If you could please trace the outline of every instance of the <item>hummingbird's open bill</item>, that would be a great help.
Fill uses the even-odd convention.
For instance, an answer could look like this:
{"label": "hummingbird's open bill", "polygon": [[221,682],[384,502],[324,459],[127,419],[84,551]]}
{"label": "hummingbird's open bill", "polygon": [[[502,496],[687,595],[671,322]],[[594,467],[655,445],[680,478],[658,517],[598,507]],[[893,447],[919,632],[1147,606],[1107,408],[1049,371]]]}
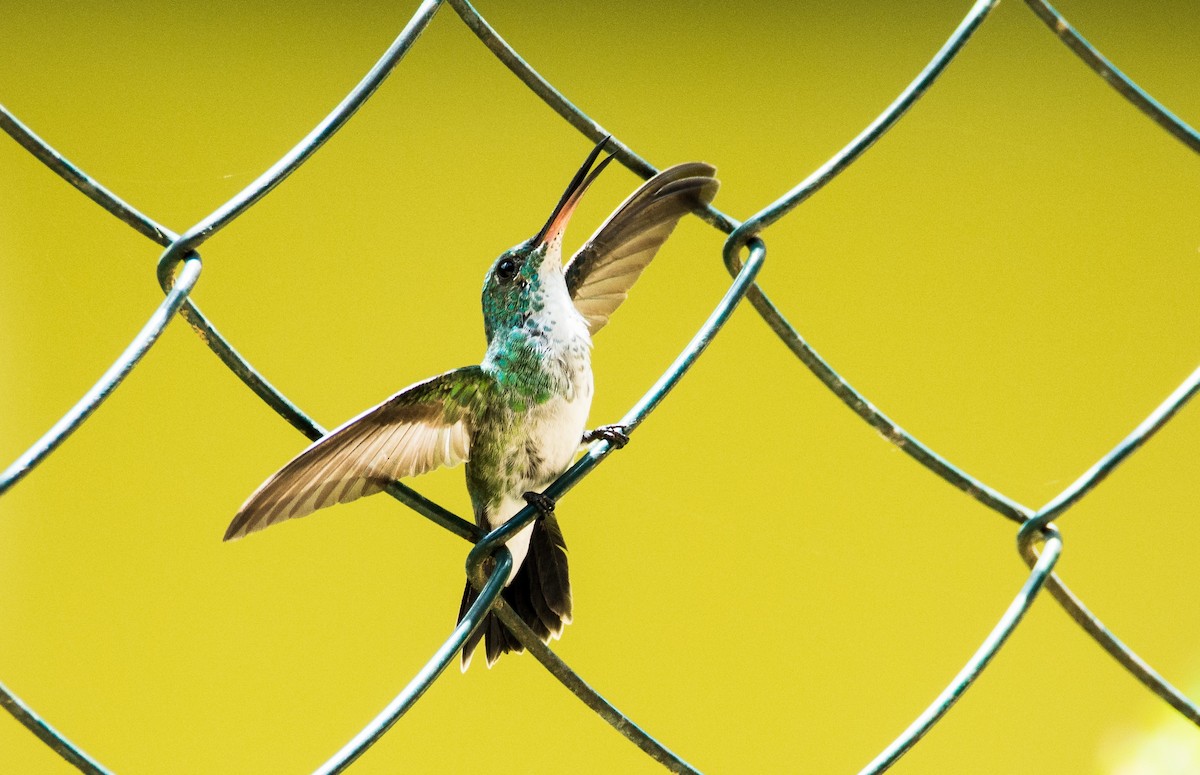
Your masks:
{"label": "hummingbird's open bill", "polygon": [[[601,438],[624,441],[619,427],[584,432],[594,387],[590,361],[591,337],[601,329],[683,216],[710,203],[719,188],[712,166],[696,162],[676,165],[650,178],[615,210],[563,269],[561,254],[562,234],[583,193],[613,157],[595,164],[608,142],[607,137],[593,149],[537,235],[498,256],[487,273],[481,298],[488,347],[481,364],[454,370],[408,387],[320,438],[265,481],[244,503],[225,532],[226,541],[331,505],[377,493],[394,480],[465,462],[466,480],[477,524],[489,531],[502,525],[530,501],[538,505],[543,515],[507,542],[514,563],[502,595],[545,643],[573,618],[566,549],[551,501],[539,492],[568,468],[583,442]],[[465,671],[482,636],[489,667],[503,652],[524,650],[520,643],[491,612],[462,649],[462,667]],[[468,581],[462,597],[459,621],[478,594]]]}

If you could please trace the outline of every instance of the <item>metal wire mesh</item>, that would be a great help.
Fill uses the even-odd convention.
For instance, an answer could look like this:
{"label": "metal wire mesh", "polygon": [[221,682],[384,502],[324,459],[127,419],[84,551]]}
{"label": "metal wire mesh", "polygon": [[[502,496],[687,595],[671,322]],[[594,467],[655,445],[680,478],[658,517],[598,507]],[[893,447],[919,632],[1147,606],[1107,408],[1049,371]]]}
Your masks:
{"label": "metal wire mesh", "polygon": [[[1013,500],[960,469],[880,412],[814,351],[754,281],[768,254],[762,234],[858,159],[927,90],[986,19],[997,0],[977,0],[942,47],[906,89],[850,143],[787,193],[741,222],[711,207],[702,217],[727,235],[722,255],[733,280],[707,320],[668,369],[620,421],[632,431],[658,406],[719,332],[738,303],[746,297],[771,328],[824,385],[870,425],[932,473],[1019,525],[1016,547],[1032,571],[985,641],[935,701],[861,773],[884,772],[947,712],[1004,644],[1044,585],[1081,628],[1144,685],[1191,721],[1200,725],[1200,710],[1112,634],[1052,572],[1064,546],[1054,523],[1165,424],[1200,388],[1199,368],[1118,445],[1048,503],[1035,510]],[[312,156],[370,97],[410,49],[444,1],[426,0],[368,74],[303,140],[241,192],[180,235],[138,212],[59,154],[0,105],[0,128],[57,174],[124,223],[165,248],[158,261],[158,277],[166,296],[128,347],[79,402],[0,476],[0,496],[17,484],[79,427],[141,361],[177,312],[182,315],[219,359],[271,408],[311,440],[325,431],[278,391],[238,353],[188,297],[201,274],[200,246],[239,217]],[[388,493],[422,515],[474,544],[466,559],[467,572],[482,592],[470,611],[423,668],[377,717],[315,772],[340,773],[377,740],[419,699],[445,668],[486,613],[493,609],[526,647],[561,683],[648,755],[676,773],[697,771],[614,708],[540,641],[498,596],[511,561],[503,542],[536,518],[536,510],[529,506],[504,526],[488,534],[399,482]],[[1026,4],[1075,54],[1127,100],[1192,150],[1200,153],[1200,134],[1151,98],[1082,38],[1053,8],[1041,0],[1026,0]],[[475,35],[515,75],[574,128],[593,141],[610,134],[551,85],[514,51],[466,0],[444,0]],[[87,774],[109,772],[0,684],[0,704],[65,760]],[[546,494],[559,499],[614,451],[607,442],[599,442],[549,488]],[[636,174],[649,178],[657,169],[618,139],[613,140],[617,159]],[[483,571],[488,557],[497,559],[490,577]]]}

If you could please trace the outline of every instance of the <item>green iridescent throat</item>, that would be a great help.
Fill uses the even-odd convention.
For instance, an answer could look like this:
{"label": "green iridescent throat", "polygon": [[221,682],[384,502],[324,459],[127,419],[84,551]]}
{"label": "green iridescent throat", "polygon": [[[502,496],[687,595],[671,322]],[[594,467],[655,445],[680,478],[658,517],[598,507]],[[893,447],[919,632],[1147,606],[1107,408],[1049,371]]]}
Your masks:
{"label": "green iridescent throat", "polygon": [[[531,319],[545,308],[545,294],[540,275],[541,264],[547,253],[546,245],[533,247],[525,243],[501,254],[489,273],[483,289],[482,302],[488,348],[482,367],[496,380],[501,391],[508,399],[509,409],[518,413],[547,401],[562,388],[562,377],[547,372],[541,350],[532,338],[539,326]],[[497,276],[497,267],[505,260],[515,261],[519,268],[511,279],[504,281]]]}

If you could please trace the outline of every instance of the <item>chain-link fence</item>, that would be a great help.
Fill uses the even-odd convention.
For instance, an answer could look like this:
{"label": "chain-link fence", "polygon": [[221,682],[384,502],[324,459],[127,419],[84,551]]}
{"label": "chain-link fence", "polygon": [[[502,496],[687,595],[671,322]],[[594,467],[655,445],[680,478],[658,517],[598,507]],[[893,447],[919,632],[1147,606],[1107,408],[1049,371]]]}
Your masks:
{"label": "chain-link fence", "polygon": [[[1017,525],[1017,548],[1030,569],[1029,577],[975,654],[929,707],[862,772],[875,773],[887,769],[941,719],[1000,649],[1043,587],[1096,642],[1150,690],[1191,721],[1200,725],[1200,710],[1112,634],[1052,572],[1064,546],[1053,521],[1078,502],[1176,413],[1200,386],[1198,369],[1124,440],[1075,481],[1039,509],[1023,505],[963,471],[880,412],[809,346],[780,310],[754,282],[768,254],[767,231],[854,162],[922,96],[981,26],[996,2],[979,0],[913,82],[855,139],[784,195],[741,222],[711,207],[702,218],[727,235],[723,259],[734,280],[705,323],[664,374],[619,421],[632,431],[662,402],[722,328],[732,311],[745,298],[811,373],[865,421],[928,470]],[[176,314],[183,316],[211,350],[258,397],[310,440],[326,432],[248,363],[188,297],[201,274],[200,246],[251,208],[308,159],[352,117],[406,55],[443,4],[448,4],[480,41],[532,91],[580,133],[595,141],[609,134],[526,63],[465,0],[426,0],[365,78],[301,142],[241,192],[180,235],[149,219],[54,150],[9,112],[0,107],[0,127],[48,167],[125,224],[165,248],[158,263],[158,280],[167,295],[126,350],[74,407],[0,475],[0,496],[16,485],[78,428],[137,366]],[[510,562],[503,542],[536,518],[535,508],[526,508],[505,526],[488,534],[397,481],[387,492],[440,526],[475,544],[467,556],[467,571],[481,591],[471,610],[419,673],[373,721],[316,771],[322,773],[341,772],[387,731],[437,679],[487,612],[494,610],[525,646],[562,684],[644,752],[675,772],[697,771],[601,697],[536,636],[499,596]],[[1134,84],[1078,34],[1055,10],[1040,0],[1027,0],[1027,5],[1077,56],[1131,103],[1192,150],[1200,153],[1200,135]],[[0,703],[40,739],[83,772],[100,773],[109,771],[0,685]],[[606,442],[599,442],[545,491],[559,499],[615,450]],[[612,143],[618,161],[642,177],[651,177],[657,169],[616,137]],[[490,576],[483,570],[489,557],[498,560]]]}

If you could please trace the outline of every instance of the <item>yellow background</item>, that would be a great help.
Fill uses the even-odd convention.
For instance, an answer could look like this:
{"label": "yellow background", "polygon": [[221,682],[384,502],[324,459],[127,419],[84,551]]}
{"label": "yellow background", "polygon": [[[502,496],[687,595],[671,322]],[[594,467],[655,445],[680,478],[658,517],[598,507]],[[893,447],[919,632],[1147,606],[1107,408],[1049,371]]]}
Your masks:
{"label": "yellow background", "polygon": [[[928,96],[858,164],[769,232],[762,284],[816,348],[883,410],[958,465],[1027,505],[1043,504],[1122,438],[1198,364],[1199,160],[1088,72],[1020,2],[1002,4]],[[822,387],[746,306],[632,442],[574,490],[558,509],[570,549],[577,617],[555,648],[610,700],[696,766],[715,773],[856,772],[909,723],[967,660],[1026,578],[1011,524],[942,482],[879,437]],[[307,773],[338,749],[409,680],[453,626],[467,545],[383,496],[227,544],[219,538],[242,498],[305,443],[229,373],[179,320],[123,386],[58,452],[0,501],[0,680],[118,773]],[[590,145],[519,84],[445,7],[376,97],[305,167],[207,245],[195,299],[254,365],[317,420],[330,427],[413,381],[481,358],[480,285],[492,257],[536,230]],[[242,188],[315,125],[374,63],[415,5],[217,2],[5,5],[0,30],[0,101],[83,169],[161,222],[182,231]],[[719,208],[743,219],[795,184],[863,128],[917,73],[966,12],[969,2],[695,4],[490,2],[479,9],[534,66],[610,130],[658,166],[699,158],[720,167]],[[161,299],[153,271],[159,249],[80,195],[5,137],[0,139],[0,463],[13,461],[101,375]],[[1196,756],[1197,735],[1105,654],[1045,597],[975,687],[893,771],[900,773],[1159,773],[1143,741],[1165,734]],[[1200,696],[1196,464],[1200,456],[1200,408],[1191,407],[1064,519],[1063,577],[1121,637],[1179,687]],[[461,676],[453,667],[352,772],[658,772],[658,767],[570,696],[527,655]],[[686,221],[596,343],[594,424],[616,421],[665,368],[727,287],[717,231]],[[1060,10],[1136,80],[1194,125],[1200,118],[1194,6],[1072,1]],[[0,718],[0,772],[57,774],[71,769],[7,716]],[[577,245],[639,181],[614,165],[588,195],[566,239]],[[412,483],[459,514],[469,510],[459,469]]]}

